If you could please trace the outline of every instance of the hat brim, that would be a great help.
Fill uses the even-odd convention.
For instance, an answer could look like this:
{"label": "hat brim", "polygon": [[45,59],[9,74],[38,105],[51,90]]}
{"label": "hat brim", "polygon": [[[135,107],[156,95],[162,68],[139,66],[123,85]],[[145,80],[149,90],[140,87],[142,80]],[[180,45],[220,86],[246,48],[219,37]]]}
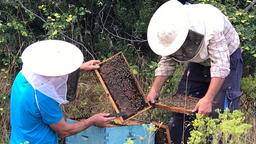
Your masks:
{"label": "hat brim", "polygon": [[[183,5],[177,1],[175,0],[171,0],[161,5],[153,15],[149,23],[148,29],[147,32],[147,37],[150,48],[157,54],[163,56],[167,56],[172,54],[176,52],[181,46],[184,42],[188,33],[189,29],[188,24],[188,17],[185,10]],[[160,41],[158,36],[159,32],[171,31],[175,30],[176,34],[176,36],[172,43],[167,46],[163,45]]]}
{"label": "hat brim", "polygon": [[43,40],[45,41],[40,41],[33,44],[26,48],[22,54],[21,58],[24,66],[33,72],[40,75],[47,76],[60,76],[68,74],[76,70],[80,67],[83,62],[83,55],[79,48],[72,44],[64,41],[58,40]]}

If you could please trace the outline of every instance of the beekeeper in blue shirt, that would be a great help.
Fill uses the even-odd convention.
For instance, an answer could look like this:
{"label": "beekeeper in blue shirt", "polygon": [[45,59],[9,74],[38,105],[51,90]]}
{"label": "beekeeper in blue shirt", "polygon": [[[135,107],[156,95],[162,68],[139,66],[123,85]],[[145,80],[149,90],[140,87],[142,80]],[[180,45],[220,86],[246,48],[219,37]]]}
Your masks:
{"label": "beekeeper in blue shirt", "polygon": [[43,40],[35,43],[26,48],[22,54],[21,58],[23,63],[22,69],[16,77],[12,87],[10,108],[11,114],[11,133],[10,144],[17,144],[25,143],[36,144],[54,144],[58,143],[58,136],[65,137],[79,132],[87,128],[92,125],[97,125],[104,124],[114,119],[112,118],[107,118],[108,113],[102,113],[96,114],[87,119],[83,119],[73,124],[65,122],[63,113],[62,113],[60,105],[68,102],[66,98],[67,92],[67,85],[68,75],[78,69],[89,70],[93,70],[99,68],[99,61],[93,60],[83,63],[83,54],[76,46],[67,42],[58,40]]}

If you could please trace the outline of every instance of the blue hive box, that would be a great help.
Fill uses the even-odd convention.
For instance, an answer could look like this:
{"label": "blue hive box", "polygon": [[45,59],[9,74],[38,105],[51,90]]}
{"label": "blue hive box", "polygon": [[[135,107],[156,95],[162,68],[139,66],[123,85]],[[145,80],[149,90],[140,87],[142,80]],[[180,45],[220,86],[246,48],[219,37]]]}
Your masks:
{"label": "blue hive box", "polygon": [[[118,126],[102,128],[94,126],[92,126],[81,132],[75,135],[70,136],[65,139],[65,143],[68,144],[129,144],[127,143],[130,139],[134,142],[130,144],[155,144],[155,134],[151,134],[146,130],[145,125],[130,125],[128,126]],[[76,121],[69,119],[68,119],[66,121],[71,123]]]}

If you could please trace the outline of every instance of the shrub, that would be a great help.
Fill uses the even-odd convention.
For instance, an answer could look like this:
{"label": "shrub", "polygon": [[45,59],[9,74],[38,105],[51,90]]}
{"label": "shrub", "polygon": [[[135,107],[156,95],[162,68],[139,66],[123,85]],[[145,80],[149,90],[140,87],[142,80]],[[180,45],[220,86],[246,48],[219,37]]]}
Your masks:
{"label": "shrub", "polygon": [[231,113],[229,109],[226,109],[223,114],[218,111],[219,116],[220,117],[216,118],[205,117],[199,114],[196,114],[196,118],[192,123],[194,130],[191,131],[191,136],[189,139],[189,144],[203,144],[205,143],[218,144],[221,140],[223,144],[238,144],[245,143],[245,139],[243,139],[243,137],[248,131],[252,126],[253,125],[247,124],[244,122],[245,118],[244,114],[240,111],[236,110],[232,112]]}

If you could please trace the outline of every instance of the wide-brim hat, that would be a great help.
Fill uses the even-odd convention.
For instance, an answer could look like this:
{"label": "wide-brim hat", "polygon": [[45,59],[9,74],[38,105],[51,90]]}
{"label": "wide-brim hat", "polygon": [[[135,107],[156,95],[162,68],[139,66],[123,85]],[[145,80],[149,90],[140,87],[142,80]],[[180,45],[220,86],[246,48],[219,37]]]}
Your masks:
{"label": "wide-brim hat", "polygon": [[186,13],[185,7],[179,2],[176,0],[170,0],[159,7],[153,15],[149,23],[147,33],[147,37],[150,48],[157,54],[163,56],[167,56],[172,54],[176,52],[181,46],[184,42],[188,33],[189,29],[189,25],[188,27],[189,22],[188,17]]}
{"label": "wide-brim hat", "polygon": [[31,71],[37,74],[45,76],[60,76],[65,75],[71,73],[79,68],[83,62],[84,57],[80,49],[74,45],[70,43],[64,41],[58,40],[44,40],[32,44],[25,49],[22,54],[21,58],[24,66]]}

